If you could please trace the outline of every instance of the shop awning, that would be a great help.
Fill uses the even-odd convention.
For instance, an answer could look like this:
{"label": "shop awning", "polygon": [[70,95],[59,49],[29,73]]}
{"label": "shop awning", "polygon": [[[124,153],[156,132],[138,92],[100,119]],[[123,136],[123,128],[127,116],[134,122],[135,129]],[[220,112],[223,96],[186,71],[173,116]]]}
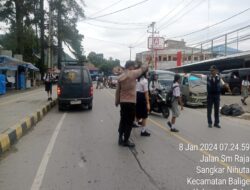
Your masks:
{"label": "shop awning", "polygon": [[29,69],[39,72],[39,69],[32,64],[30,63],[26,63],[26,67]]}
{"label": "shop awning", "polygon": [[40,72],[39,71],[39,69],[32,64],[30,63],[24,62],[14,58],[7,56],[0,55],[0,70],[18,70],[18,67],[25,67],[32,70]]}
{"label": "shop awning", "polygon": [[18,60],[11,57],[7,56],[0,55],[0,70],[17,70],[18,68],[18,66],[20,66],[22,62]]}

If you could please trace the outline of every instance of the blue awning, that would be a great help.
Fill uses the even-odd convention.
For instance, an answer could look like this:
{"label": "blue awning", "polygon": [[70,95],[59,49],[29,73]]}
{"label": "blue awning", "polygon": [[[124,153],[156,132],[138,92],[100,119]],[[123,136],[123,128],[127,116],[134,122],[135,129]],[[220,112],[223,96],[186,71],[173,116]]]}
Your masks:
{"label": "blue awning", "polygon": [[17,70],[19,65],[20,67],[22,63],[22,62],[18,60],[8,56],[0,55],[0,70]]}
{"label": "blue awning", "polygon": [[23,67],[36,71],[40,72],[39,71],[39,69],[33,65],[33,64],[22,61],[19,60],[11,57],[7,56],[0,55],[0,70],[18,70],[18,67]]}
{"label": "blue awning", "polygon": [[16,71],[17,69],[17,67],[13,66],[1,66],[0,64],[0,70],[9,70]]}
{"label": "blue awning", "polygon": [[26,63],[26,67],[29,69],[36,71],[40,72],[39,71],[39,69],[32,64],[30,63]]}

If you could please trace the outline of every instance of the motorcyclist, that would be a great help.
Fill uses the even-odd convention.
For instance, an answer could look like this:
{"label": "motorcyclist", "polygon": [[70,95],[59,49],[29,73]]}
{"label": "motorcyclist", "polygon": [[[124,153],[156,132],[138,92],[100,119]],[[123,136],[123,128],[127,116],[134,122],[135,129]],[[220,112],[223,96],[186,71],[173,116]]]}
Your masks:
{"label": "motorcyclist", "polygon": [[153,75],[153,79],[149,85],[149,87],[151,103],[152,106],[155,105],[155,104],[157,100],[157,95],[162,88],[162,87],[158,80],[158,76],[159,75],[155,74]]}

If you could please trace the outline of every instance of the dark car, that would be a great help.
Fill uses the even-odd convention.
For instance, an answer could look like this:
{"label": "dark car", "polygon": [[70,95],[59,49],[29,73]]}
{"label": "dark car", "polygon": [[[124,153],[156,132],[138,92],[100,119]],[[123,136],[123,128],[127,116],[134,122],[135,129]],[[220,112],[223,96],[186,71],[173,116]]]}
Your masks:
{"label": "dark car", "polygon": [[240,69],[224,70],[222,73],[222,77],[225,82],[228,83],[231,90],[232,94],[236,95],[241,93],[241,86],[242,80],[244,77],[248,77],[249,80],[250,76],[250,68],[242,68]]}
{"label": "dark car", "polygon": [[92,80],[89,71],[86,67],[82,66],[74,65],[68,65],[63,68],[59,76],[57,91],[58,97],[58,109],[61,110],[74,105],[80,105],[83,107],[87,106],[90,111],[92,109],[93,93],[93,89]]}

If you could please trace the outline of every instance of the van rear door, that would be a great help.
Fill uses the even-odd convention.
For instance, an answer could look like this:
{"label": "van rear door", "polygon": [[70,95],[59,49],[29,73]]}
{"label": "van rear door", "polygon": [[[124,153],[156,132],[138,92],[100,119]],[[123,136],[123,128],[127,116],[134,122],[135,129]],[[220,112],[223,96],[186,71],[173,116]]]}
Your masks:
{"label": "van rear door", "polygon": [[61,96],[62,98],[71,99],[75,99],[88,97],[88,93],[85,93],[87,92],[89,87],[84,80],[85,77],[84,76],[85,72],[83,72],[83,69],[79,68],[65,68],[63,71],[61,81]]}

